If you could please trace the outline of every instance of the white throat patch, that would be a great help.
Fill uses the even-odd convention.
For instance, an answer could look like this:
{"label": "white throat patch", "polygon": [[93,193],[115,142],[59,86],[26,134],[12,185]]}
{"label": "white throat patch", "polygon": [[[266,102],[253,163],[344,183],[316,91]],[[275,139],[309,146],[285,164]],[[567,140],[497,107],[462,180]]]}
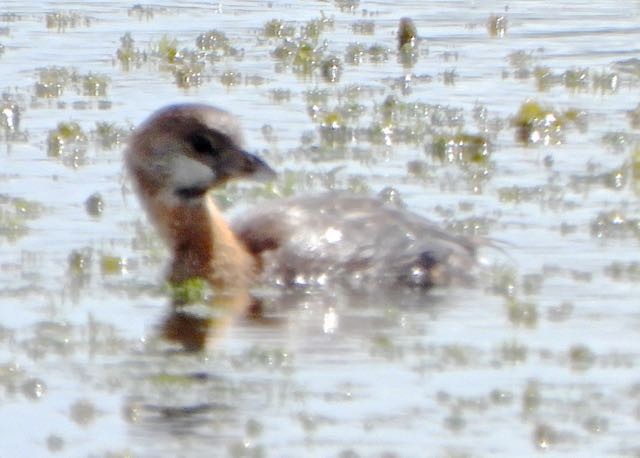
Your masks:
{"label": "white throat patch", "polygon": [[200,186],[203,187],[208,187],[215,181],[216,176],[213,170],[200,162],[183,154],[178,154],[173,158],[172,165],[173,170],[172,177],[172,184],[174,189],[179,188],[188,188]]}

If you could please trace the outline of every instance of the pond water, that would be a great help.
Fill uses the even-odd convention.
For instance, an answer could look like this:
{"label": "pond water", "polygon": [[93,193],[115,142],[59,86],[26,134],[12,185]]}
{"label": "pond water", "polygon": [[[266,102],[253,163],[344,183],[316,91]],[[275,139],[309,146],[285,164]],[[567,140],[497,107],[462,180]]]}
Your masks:
{"label": "pond water", "polygon": [[[562,456],[640,456],[640,353],[636,339],[640,337],[640,4],[636,1],[489,2],[461,1],[304,1],[157,2],[132,6],[130,2],[31,2],[4,0],[0,7],[0,456],[341,456]],[[205,329],[206,319],[172,314],[163,278],[168,255],[140,209],[122,167],[122,151],[128,131],[161,105],[182,101],[208,102],[239,115],[247,144],[281,173],[275,184],[234,183],[214,195],[230,215],[274,197],[336,189],[373,194],[392,186],[410,209],[453,231],[491,240],[477,286],[356,294],[331,287],[290,291],[265,287],[268,320],[238,319],[227,326],[208,326],[205,349],[191,353],[167,338],[169,325]],[[398,30],[404,16],[406,36],[413,39],[399,49]]]}

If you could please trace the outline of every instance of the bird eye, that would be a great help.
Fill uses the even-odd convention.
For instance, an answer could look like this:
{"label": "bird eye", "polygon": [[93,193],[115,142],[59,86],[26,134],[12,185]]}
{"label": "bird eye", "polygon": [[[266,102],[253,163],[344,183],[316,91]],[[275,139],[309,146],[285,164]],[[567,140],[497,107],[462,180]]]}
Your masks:
{"label": "bird eye", "polygon": [[193,147],[198,153],[205,154],[211,154],[214,150],[213,146],[210,140],[205,136],[198,133],[194,133],[189,137],[189,141]]}

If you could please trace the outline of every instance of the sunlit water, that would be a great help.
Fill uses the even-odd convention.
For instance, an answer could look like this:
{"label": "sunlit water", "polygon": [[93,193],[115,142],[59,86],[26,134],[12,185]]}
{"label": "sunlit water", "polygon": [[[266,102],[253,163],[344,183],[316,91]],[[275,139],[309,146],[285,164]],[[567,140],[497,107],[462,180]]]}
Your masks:
{"label": "sunlit water", "polygon": [[[504,2],[195,2],[175,8],[172,1],[136,9],[129,3],[5,2],[0,5],[0,87],[3,91],[0,158],[0,456],[122,456],[524,456],[536,454],[578,456],[636,456],[640,455],[639,295],[640,85],[640,5],[636,2],[513,2],[506,11]],[[374,194],[389,185],[398,190],[409,208],[455,231],[490,238],[499,247],[486,253],[500,267],[487,269],[476,287],[443,289],[425,293],[351,294],[330,288],[285,293],[266,288],[269,322],[240,320],[209,339],[207,349],[194,354],[162,339],[158,327],[168,317],[170,298],[162,288],[166,254],[141,212],[121,168],[122,141],[100,147],[95,122],[107,122],[124,134],[162,104],[186,100],[216,104],[241,116],[248,146],[284,174],[274,189],[252,184],[235,185],[217,195],[237,214],[273,194],[310,192],[332,187]],[[432,114],[412,126],[438,127],[438,133],[484,135],[491,143],[490,159],[482,164],[440,163],[431,153],[435,133],[417,139],[356,135],[344,144],[326,137],[321,120],[364,129],[378,121],[390,94],[400,103],[428,103]],[[318,67],[305,76],[273,56],[283,38],[265,36],[264,25],[274,18],[294,28],[294,42],[311,19],[331,20],[316,41],[322,60],[333,54],[343,62],[339,82],[325,82]],[[163,37],[180,50],[194,51],[197,36],[212,29],[224,33],[237,53],[186,68],[167,64],[157,52]],[[579,122],[564,119],[547,143],[521,144],[513,121],[525,101],[534,100],[558,117],[572,109]],[[412,17],[421,38],[413,67],[399,64],[396,37],[400,17]],[[77,122],[88,138],[84,144],[52,154],[48,139],[60,122]],[[40,70],[55,67],[77,74],[60,79],[60,92],[44,97]],[[344,61],[352,44],[382,45],[381,62],[366,54],[359,66]],[[127,31],[138,54],[128,70],[117,56]],[[92,74],[107,82],[105,92],[94,95],[82,84]],[[92,217],[84,201],[99,192],[105,211]],[[199,68],[199,84],[176,77],[177,73]],[[349,118],[342,109],[350,103],[363,114]],[[310,90],[326,90],[317,100],[304,96]],[[19,126],[7,121],[18,106]],[[310,117],[314,103],[319,107],[318,121]]]}

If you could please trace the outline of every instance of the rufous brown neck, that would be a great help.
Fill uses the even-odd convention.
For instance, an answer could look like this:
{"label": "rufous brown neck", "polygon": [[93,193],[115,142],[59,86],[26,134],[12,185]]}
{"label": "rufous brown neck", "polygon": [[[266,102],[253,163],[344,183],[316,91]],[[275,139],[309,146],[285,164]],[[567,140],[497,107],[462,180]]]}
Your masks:
{"label": "rufous brown neck", "polygon": [[139,191],[149,216],[172,251],[173,257],[169,279],[173,282],[180,282],[197,277],[205,279],[214,287],[222,289],[247,289],[255,275],[255,261],[237,238],[213,202],[210,196],[206,195],[186,201],[162,194],[162,190],[150,181],[146,182],[143,177],[139,176]]}

